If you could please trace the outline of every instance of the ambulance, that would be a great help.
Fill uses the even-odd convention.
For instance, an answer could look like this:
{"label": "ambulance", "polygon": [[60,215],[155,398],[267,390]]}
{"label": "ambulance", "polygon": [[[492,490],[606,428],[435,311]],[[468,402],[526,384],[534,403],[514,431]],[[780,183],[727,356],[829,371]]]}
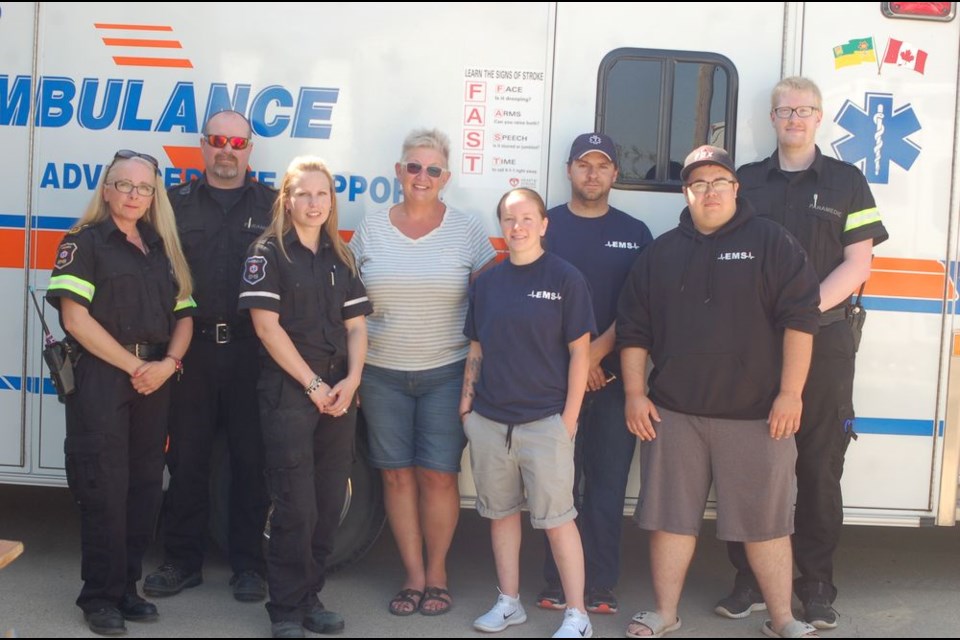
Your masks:
{"label": "ambulance", "polygon": [[[301,154],[320,155],[334,168],[342,228],[347,237],[365,213],[388,207],[402,196],[394,172],[403,138],[415,127],[436,127],[450,134],[452,178],[442,197],[480,219],[502,252],[494,206],[505,190],[519,185],[535,188],[552,207],[570,197],[565,162],[572,139],[582,132],[603,131],[617,141],[621,170],[610,203],[644,220],[656,236],[676,225],[683,204],[677,168],[691,148],[706,142],[730,149],[738,165],[770,156],[776,145],[769,117],[769,90],[784,76],[800,74],[813,78],[823,90],[825,111],[817,142],[824,153],[858,165],[872,189],[891,240],[877,247],[862,301],[869,313],[858,357],[855,398],[857,440],[848,450],[843,484],[846,523],[910,526],[955,525],[960,454],[960,333],[956,289],[960,214],[960,129],[958,125],[958,59],[960,28],[955,3],[672,2],[668,3],[538,2],[482,3],[0,3],[0,301],[0,483],[63,486],[64,415],[41,359],[42,327],[28,295],[45,293],[59,240],[81,214],[114,151],[125,147],[156,156],[168,186],[200,173],[199,131],[208,115],[229,107],[252,120],[255,143],[248,170],[261,182],[277,184],[290,159]],[[347,563],[370,546],[384,523],[379,478],[360,455],[356,461],[334,564]],[[472,506],[472,480],[467,458],[462,476],[463,506]],[[632,512],[639,483],[635,464],[624,513]],[[55,312],[43,306],[48,322],[60,336]]]}

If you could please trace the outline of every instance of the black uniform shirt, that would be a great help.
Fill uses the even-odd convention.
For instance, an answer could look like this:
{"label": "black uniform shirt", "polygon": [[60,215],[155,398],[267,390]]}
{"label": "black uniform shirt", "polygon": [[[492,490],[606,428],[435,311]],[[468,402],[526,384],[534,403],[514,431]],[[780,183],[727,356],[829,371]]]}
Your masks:
{"label": "black uniform shirt", "polygon": [[845,247],[870,238],[875,246],[889,238],[865,177],[854,165],[824,156],[817,146],[813,163],[806,171],[786,173],[780,167],[776,150],[768,159],[742,166],[737,173],[741,185],[739,195],[751,202],[758,216],[771,218],[788,229],[799,241],[808,254],[821,283],[843,260],[843,252]]}
{"label": "black uniform shirt", "polygon": [[[239,310],[258,308],[279,313],[279,323],[290,337],[300,354],[308,363],[325,362],[334,357],[347,357],[345,320],[370,314],[373,310],[361,279],[340,260],[327,237],[322,235],[319,249],[316,254],[301,244],[295,230],[291,230],[283,238],[289,261],[279,249],[277,238],[270,238],[253,246],[246,260],[240,287]],[[276,366],[267,355],[263,362]]]}
{"label": "black uniform shirt", "polygon": [[224,208],[213,195],[204,175],[200,179],[172,187],[167,191],[175,212],[181,242],[194,279],[194,296],[198,305],[197,316],[207,322],[219,322],[234,323],[240,320],[237,309],[241,268],[249,247],[270,224],[272,207],[276,197],[275,189],[248,178],[240,190],[240,196],[231,207]]}
{"label": "black uniform shirt", "polygon": [[60,298],[68,298],[88,308],[90,314],[113,337],[121,344],[169,342],[177,319],[195,314],[196,305],[192,299],[177,302],[178,288],[162,240],[150,225],[142,221],[138,222],[137,228],[148,251],[146,255],[130,242],[110,217],[102,222],[69,232],[59,246],[46,298],[55,308],[60,309]]}

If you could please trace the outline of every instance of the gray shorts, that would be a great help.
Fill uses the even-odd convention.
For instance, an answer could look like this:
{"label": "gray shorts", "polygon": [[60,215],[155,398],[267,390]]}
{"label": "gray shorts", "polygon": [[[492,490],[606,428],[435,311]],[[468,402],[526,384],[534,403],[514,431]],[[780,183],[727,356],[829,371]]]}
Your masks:
{"label": "gray shorts", "polygon": [[655,426],[658,437],[641,445],[641,489],[635,518],[640,528],[686,535],[698,535],[711,483],[715,484],[717,503],[717,538],[728,541],[757,542],[788,536],[793,533],[794,506],[796,498],[796,445],[793,437],[777,440],[771,438],[766,420],[738,420],[705,418],[678,413],[657,407],[662,421]]}
{"label": "gray shorts", "polygon": [[477,509],[481,516],[491,519],[500,519],[518,512],[525,506],[529,508],[532,526],[538,529],[552,529],[574,519],[577,513],[573,503],[574,459],[574,441],[570,438],[560,415],[555,415],[529,423],[515,425],[512,430],[509,447],[507,441],[508,425],[490,420],[472,411],[464,419],[464,429],[468,440],[472,471],[477,491]]}

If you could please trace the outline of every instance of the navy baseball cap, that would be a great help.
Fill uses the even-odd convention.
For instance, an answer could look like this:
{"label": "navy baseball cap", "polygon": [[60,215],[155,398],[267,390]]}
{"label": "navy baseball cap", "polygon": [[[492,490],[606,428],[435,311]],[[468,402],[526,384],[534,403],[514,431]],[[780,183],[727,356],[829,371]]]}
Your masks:
{"label": "navy baseball cap", "polygon": [[736,176],[736,171],[734,163],[731,157],[727,151],[721,148],[709,145],[703,145],[691,151],[685,159],[683,168],[681,172],[681,180],[685,182],[693,170],[701,166],[711,164],[715,164],[726,168]]}
{"label": "navy baseball cap", "polygon": [[581,158],[591,152],[597,152],[601,153],[614,163],[617,168],[619,166],[617,150],[613,140],[607,135],[600,133],[586,133],[578,136],[572,144],[568,160],[568,164]]}

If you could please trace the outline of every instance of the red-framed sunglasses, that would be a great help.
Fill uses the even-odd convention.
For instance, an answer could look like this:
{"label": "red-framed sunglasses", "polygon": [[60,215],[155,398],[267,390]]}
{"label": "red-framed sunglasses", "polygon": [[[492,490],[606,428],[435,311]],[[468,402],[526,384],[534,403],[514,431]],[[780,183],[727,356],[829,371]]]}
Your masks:
{"label": "red-framed sunglasses", "polygon": [[214,134],[206,134],[204,138],[208,144],[215,148],[223,148],[228,144],[235,150],[244,150],[250,145],[250,138],[235,136],[229,136]]}

